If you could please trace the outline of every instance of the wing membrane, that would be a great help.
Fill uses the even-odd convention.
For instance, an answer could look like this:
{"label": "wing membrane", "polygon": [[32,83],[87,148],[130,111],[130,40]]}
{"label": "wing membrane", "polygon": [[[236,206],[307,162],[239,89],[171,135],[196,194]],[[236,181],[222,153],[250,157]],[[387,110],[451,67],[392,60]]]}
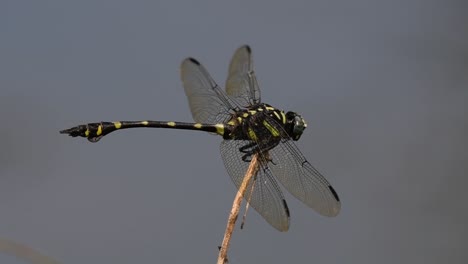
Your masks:
{"label": "wing membrane", "polygon": [[196,122],[213,124],[216,123],[223,123],[230,119],[230,111],[235,108],[234,103],[228,97],[223,90],[221,90],[205,68],[196,60],[192,58],[186,58],[181,65],[181,77],[186,95],[188,99],[189,105],[193,118]]}
{"label": "wing membrane", "polygon": [[[267,163],[265,156],[259,156],[260,168],[257,174],[247,187],[246,196],[250,195],[250,191],[253,185],[252,195],[250,199],[250,205],[271,225],[280,231],[287,231],[289,227],[289,213],[286,202],[278,184],[274,178],[268,166],[263,166]],[[239,151],[241,147],[252,143],[252,141],[242,140],[224,140],[221,144],[221,154],[227,171],[237,188],[239,188],[242,182],[249,165],[249,163],[242,160],[243,153]]]}
{"label": "wing membrane", "polygon": [[304,203],[319,213],[325,216],[336,216],[339,212],[341,208],[341,204],[337,194],[333,188],[323,175],[308,162],[294,143],[288,139],[282,139],[276,147],[269,151],[270,156],[273,160],[268,165],[274,175],[291,194]]}
{"label": "wing membrane", "polygon": [[260,91],[255,74],[253,70],[253,66],[252,55],[250,47],[245,45],[236,50],[231,60],[228,73],[228,77],[226,81],[226,93],[241,106],[244,107],[260,103]]}

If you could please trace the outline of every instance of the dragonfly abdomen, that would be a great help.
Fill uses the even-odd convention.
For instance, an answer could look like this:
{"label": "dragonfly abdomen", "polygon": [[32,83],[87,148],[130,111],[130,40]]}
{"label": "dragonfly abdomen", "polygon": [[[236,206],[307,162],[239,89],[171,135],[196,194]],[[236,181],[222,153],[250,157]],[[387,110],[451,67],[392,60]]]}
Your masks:
{"label": "dragonfly abdomen", "polygon": [[82,137],[86,138],[91,142],[97,142],[104,136],[112,132],[123,129],[144,127],[151,128],[165,128],[174,129],[195,130],[213,133],[215,133],[224,137],[230,131],[226,131],[224,124],[210,124],[192,123],[168,121],[158,121],[145,120],[141,121],[127,121],[105,122],[90,123],[73,127],[72,128],[60,131],[61,134],[67,134],[73,137]]}

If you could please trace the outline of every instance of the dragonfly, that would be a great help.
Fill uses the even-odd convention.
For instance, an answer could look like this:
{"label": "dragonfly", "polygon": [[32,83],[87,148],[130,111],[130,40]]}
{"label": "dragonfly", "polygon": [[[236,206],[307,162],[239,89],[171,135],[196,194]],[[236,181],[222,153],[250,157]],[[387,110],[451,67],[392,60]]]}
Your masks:
{"label": "dragonfly", "polygon": [[248,196],[244,198],[270,225],[280,231],[288,231],[290,223],[290,212],[282,190],[281,185],[296,198],[323,216],[334,217],[340,212],[341,203],[337,193],[326,179],[304,156],[294,142],[299,140],[307,126],[305,119],[296,112],[281,110],[261,101],[261,93],[253,67],[252,50],[247,44],[236,50],[231,60],[224,90],[218,85],[199,61],[191,57],[182,61],[180,70],[182,82],[194,122],[156,121],[149,120],[133,121],[96,122],[80,125],[60,131],[61,134],[67,134],[73,137],[85,137],[91,142],[97,142],[111,132],[132,128],[160,128],[202,131],[221,136],[220,153],[226,169],[236,188],[240,187],[253,155],[257,155],[259,167],[254,178],[247,186]]}

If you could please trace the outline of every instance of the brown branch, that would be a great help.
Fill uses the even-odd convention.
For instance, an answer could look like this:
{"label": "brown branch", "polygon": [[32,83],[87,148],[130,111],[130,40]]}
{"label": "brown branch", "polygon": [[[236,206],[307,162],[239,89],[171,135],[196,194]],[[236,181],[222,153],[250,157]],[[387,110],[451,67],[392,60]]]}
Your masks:
{"label": "brown branch", "polygon": [[250,203],[254,189],[256,181],[255,178],[254,179],[251,186],[248,198],[247,199],[247,200],[244,213],[241,224],[240,228],[243,229],[248,211]]}
{"label": "brown branch", "polygon": [[255,154],[252,158],[251,162],[237,193],[234,199],[231,211],[228,220],[222,244],[219,253],[217,264],[223,264],[227,263],[227,253],[231,237],[239,212],[241,203],[247,187],[249,183],[253,176],[255,176],[259,169],[257,155],[259,154]]}
{"label": "brown branch", "polygon": [[15,242],[11,240],[4,239],[0,239],[0,253],[8,254],[16,257],[19,259],[27,261],[32,264],[59,264],[59,262],[49,257],[44,255],[37,251],[25,245]]}

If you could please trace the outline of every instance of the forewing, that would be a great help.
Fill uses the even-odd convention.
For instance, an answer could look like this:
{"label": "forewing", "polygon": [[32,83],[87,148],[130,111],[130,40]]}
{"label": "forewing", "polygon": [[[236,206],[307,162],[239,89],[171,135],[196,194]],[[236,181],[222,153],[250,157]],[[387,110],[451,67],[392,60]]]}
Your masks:
{"label": "forewing", "polygon": [[295,144],[289,139],[283,138],[279,144],[269,152],[272,162],[268,165],[275,176],[290,193],[298,199],[324,216],[335,216],[340,212],[341,204],[338,195],[330,184],[321,173],[317,170],[308,162]]}
{"label": "forewing", "polygon": [[233,103],[219,87],[204,67],[196,60],[192,58],[186,58],[181,65],[181,77],[190,108],[193,118],[196,122],[213,124],[216,123],[223,123],[230,119],[230,112],[234,107]]}
{"label": "forewing", "polygon": [[252,52],[249,46],[245,45],[236,50],[231,60],[228,73],[228,77],[226,83],[226,93],[241,106],[245,107],[256,104],[260,102],[260,91],[255,74],[253,70]]}
{"label": "forewing", "polygon": [[[280,231],[287,231],[289,227],[289,211],[286,202],[278,184],[272,176],[270,169],[265,165],[264,167],[266,156],[259,156],[261,166],[254,180],[250,182],[246,189],[244,197],[247,201],[251,192],[250,205],[271,225]],[[250,164],[242,160],[243,153],[239,152],[239,148],[251,143],[251,141],[243,140],[224,140],[221,144],[221,155],[228,173],[233,181],[237,188],[239,188],[244,178],[244,176]]]}

